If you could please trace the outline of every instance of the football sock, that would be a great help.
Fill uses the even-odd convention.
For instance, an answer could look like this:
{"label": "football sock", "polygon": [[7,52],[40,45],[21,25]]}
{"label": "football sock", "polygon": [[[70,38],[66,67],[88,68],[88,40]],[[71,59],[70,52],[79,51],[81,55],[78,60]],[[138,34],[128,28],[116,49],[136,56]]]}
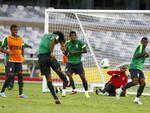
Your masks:
{"label": "football sock", "polygon": [[66,84],[68,84],[68,81],[66,76],[61,72],[60,71],[56,71],[56,72],[59,76],[65,83]]}
{"label": "football sock", "polygon": [[8,75],[8,76],[5,81],[2,88],[1,92],[5,92],[6,87],[7,87],[11,80],[13,75]]}
{"label": "football sock", "polygon": [[66,89],[66,85],[63,81],[63,89]]}
{"label": "football sock", "polygon": [[130,82],[128,83],[123,87],[122,86],[122,90],[125,90],[131,87],[137,85],[132,82]]}
{"label": "football sock", "polygon": [[72,77],[68,78],[70,79],[70,83],[72,87],[72,89],[75,89],[75,86],[74,81]]}
{"label": "football sock", "polygon": [[88,85],[87,81],[81,81],[83,82],[83,86],[86,92],[88,89]]}
{"label": "football sock", "polygon": [[51,93],[54,98],[54,99],[58,99],[58,98],[55,92],[52,82],[47,82],[47,85]]}
{"label": "football sock", "polygon": [[145,85],[143,86],[139,86],[139,88],[138,88],[136,97],[140,97],[142,94],[145,87]]}
{"label": "football sock", "polygon": [[24,75],[20,74],[18,76],[18,81],[19,91],[19,95],[23,94],[23,76]]}

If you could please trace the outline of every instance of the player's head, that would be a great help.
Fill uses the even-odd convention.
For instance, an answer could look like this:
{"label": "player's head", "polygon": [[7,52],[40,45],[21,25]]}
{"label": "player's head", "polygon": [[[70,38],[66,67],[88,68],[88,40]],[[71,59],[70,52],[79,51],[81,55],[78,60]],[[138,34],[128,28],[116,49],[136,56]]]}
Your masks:
{"label": "player's head", "polygon": [[120,67],[120,71],[124,73],[125,73],[126,69],[127,71],[127,67],[128,66],[124,65]]}
{"label": "player's head", "polygon": [[57,36],[55,42],[58,43],[65,43],[64,33],[63,35],[63,33],[59,31],[56,31],[52,33],[58,36],[58,38]]}
{"label": "player's head", "polygon": [[148,42],[148,38],[147,37],[143,37],[141,40],[141,44],[145,47],[147,46]]}
{"label": "player's head", "polygon": [[76,32],[74,31],[70,31],[69,36],[71,41],[75,41],[77,37]]}
{"label": "player's head", "polygon": [[11,35],[13,36],[17,36],[18,30],[18,29],[17,25],[14,24],[10,26]]}

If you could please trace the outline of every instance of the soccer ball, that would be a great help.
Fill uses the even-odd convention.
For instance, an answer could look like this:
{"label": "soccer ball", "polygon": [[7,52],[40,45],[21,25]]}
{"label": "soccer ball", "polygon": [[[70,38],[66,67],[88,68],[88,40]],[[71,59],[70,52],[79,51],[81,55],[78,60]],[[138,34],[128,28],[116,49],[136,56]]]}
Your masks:
{"label": "soccer ball", "polygon": [[106,58],[105,58],[101,60],[100,64],[101,68],[104,68],[105,69],[109,67],[110,65],[110,63],[108,59]]}

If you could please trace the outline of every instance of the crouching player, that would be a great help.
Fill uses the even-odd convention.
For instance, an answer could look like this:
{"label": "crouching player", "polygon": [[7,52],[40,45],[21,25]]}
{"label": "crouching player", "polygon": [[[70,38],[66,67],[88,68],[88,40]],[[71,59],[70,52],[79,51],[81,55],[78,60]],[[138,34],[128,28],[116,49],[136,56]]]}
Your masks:
{"label": "crouching player", "polygon": [[38,61],[40,66],[41,74],[44,75],[45,75],[47,81],[47,85],[54,99],[56,104],[61,104],[61,103],[57,96],[52,83],[52,79],[51,72],[50,68],[52,68],[57,74],[64,82],[68,87],[69,83],[66,77],[61,70],[60,64],[58,62],[53,53],[54,47],[56,44],[60,43],[61,47],[64,46],[65,41],[63,33],[62,33],[58,31],[55,32],[46,34],[41,38],[41,40],[38,51]]}
{"label": "crouching player", "polygon": [[[116,71],[111,70],[113,71],[108,71],[107,74],[111,76],[110,80],[106,83],[103,90],[99,89],[96,89],[96,94],[98,95],[102,95],[115,96],[116,94],[116,89],[121,87],[125,85],[127,82],[128,77],[127,76],[125,72],[126,72],[127,68],[126,66],[122,66],[121,65],[120,70],[114,70]],[[125,96],[126,92],[125,89],[121,94],[121,96]]]}

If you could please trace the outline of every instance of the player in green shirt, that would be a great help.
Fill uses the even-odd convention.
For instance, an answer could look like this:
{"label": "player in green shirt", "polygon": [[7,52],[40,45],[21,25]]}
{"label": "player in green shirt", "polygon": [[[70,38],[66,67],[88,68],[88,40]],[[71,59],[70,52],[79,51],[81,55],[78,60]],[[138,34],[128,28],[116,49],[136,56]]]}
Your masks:
{"label": "player in green shirt", "polygon": [[62,48],[63,48],[65,41],[63,33],[62,33],[58,31],[52,33],[46,34],[41,38],[41,40],[38,51],[38,60],[41,72],[41,74],[45,76],[47,81],[47,85],[51,93],[55,100],[56,105],[57,104],[60,104],[60,100],[58,98],[56,94],[52,83],[52,79],[51,72],[50,68],[52,68],[57,74],[65,83],[65,85],[68,85],[69,83],[66,77],[61,70],[60,64],[58,62],[53,53],[54,47],[56,44],[60,43],[61,47]]}
{"label": "player in green shirt", "polygon": [[128,83],[123,87],[119,89],[116,90],[116,94],[117,92],[116,96],[119,97],[122,91],[127,89],[131,87],[139,84],[139,89],[138,87],[136,98],[134,99],[134,103],[139,104],[143,104],[140,101],[140,96],[142,95],[145,85],[146,85],[145,80],[144,74],[142,70],[144,66],[145,58],[150,56],[150,53],[145,50],[148,43],[148,38],[144,37],[141,40],[141,44],[137,47],[134,53],[131,63],[129,67],[129,71],[131,76],[132,81]]}
{"label": "player in green shirt", "polygon": [[[70,40],[67,41],[65,45],[66,48],[65,49],[64,53],[68,58],[68,60],[66,66],[66,73],[67,75],[70,79],[71,85],[75,88],[73,79],[72,77],[73,73],[78,74],[79,74],[80,77],[82,81],[84,89],[85,89],[85,95],[88,99],[90,97],[88,93],[88,84],[86,79],[84,70],[81,60],[82,54],[87,52],[86,49],[86,44],[82,43],[81,41],[77,39],[77,36],[75,31],[71,31],[69,35],[70,36]],[[63,87],[62,97],[63,96],[65,96],[65,87]]]}

